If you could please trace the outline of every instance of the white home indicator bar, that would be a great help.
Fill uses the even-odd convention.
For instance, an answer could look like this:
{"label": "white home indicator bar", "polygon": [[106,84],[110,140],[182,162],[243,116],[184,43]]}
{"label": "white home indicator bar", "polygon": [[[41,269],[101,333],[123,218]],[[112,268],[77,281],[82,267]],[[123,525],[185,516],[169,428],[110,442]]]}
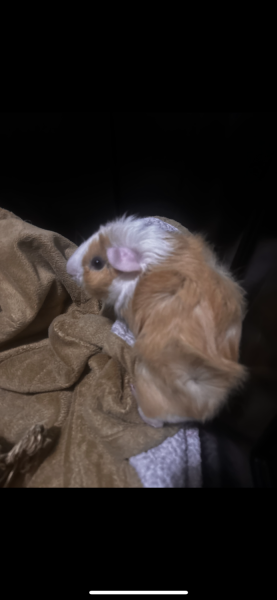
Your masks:
{"label": "white home indicator bar", "polygon": [[131,595],[129,594],[138,595],[179,595],[188,594],[188,591],[90,591],[89,594],[96,595]]}

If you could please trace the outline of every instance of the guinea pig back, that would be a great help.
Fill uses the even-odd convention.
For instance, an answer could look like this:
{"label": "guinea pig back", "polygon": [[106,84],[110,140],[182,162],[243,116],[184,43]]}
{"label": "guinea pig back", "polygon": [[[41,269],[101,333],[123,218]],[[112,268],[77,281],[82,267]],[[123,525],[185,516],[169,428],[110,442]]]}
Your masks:
{"label": "guinea pig back", "polygon": [[205,421],[214,417],[226,401],[231,390],[241,385],[247,376],[246,370],[238,361],[242,325],[245,309],[244,293],[240,287],[224,269],[218,265],[215,256],[202,237],[190,234],[186,236],[180,235],[174,237],[174,253],[160,264],[155,266],[142,276],[137,284],[127,316],[129,326],[136,338],[134,349],[136,356],[135,379],[136,397],[140,407],[140,412],[151,424],[166,422],[174,423],[189,420]]}

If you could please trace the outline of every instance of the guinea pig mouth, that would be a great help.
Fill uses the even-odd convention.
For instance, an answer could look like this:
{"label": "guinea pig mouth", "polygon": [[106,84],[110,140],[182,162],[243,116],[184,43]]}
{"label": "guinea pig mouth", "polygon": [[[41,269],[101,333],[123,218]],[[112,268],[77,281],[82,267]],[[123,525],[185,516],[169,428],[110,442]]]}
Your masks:
{"label": "guinea pig mouth", "polygon": [[82,276],[78,276],[80,275],[73,277],[74,281],[80,286],[82,286],[83,282],[83,280]]}
{"label": "guinea pig mouth", "polygon": [[76,274],[75,275],[71,275],[72,278],[80,287],[83,283],[83,279],[82,275]]}

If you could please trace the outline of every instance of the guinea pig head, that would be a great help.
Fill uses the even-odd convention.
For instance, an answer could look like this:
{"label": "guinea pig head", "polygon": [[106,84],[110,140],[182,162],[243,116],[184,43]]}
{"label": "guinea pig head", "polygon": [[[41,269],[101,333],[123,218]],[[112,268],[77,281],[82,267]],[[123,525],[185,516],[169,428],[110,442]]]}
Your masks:
{"label": "guinea pig head", "polygon": [[[124,285],[130,284],[133,280],[137,278],[141,269],[140,256],[136,250],[127,246],[121,246],[113,245],[108,234],[99,232],[81,245],[70,258],[67,264],[67,271],[75,280],[78,284],[83,286],[92,297],[105,300],[112,296],[118,295],[123,291]],[[117,279],[117,294],[114,283]]]}
{"label": "guinea pig head", "polygon": [[133,296],[135,288],[141,274],[145,272],[149,266],[158,264],[172,253],[172,241],[156,222],[147,224],[144,219],[124,216],[103,226],[77,249],[67,263],[67,271],[75,280],[78,284],[83,286],[91,296],[100,299],[113,306],[118,317],[126,318],[125,310],[130,304],[130,300]]}

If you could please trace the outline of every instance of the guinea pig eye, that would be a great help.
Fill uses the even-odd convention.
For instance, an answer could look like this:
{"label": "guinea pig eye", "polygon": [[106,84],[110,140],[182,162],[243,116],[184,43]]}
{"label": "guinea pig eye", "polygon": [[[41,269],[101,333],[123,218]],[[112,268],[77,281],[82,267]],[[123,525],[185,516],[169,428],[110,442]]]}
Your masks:
{"label": "guinea pig eye", "polygon": [[99,270],[103,269],[103,268],[105,264],[104,260],[100,257],[94,257],[91,261],[91,268],[96,269],[94,270]]}

